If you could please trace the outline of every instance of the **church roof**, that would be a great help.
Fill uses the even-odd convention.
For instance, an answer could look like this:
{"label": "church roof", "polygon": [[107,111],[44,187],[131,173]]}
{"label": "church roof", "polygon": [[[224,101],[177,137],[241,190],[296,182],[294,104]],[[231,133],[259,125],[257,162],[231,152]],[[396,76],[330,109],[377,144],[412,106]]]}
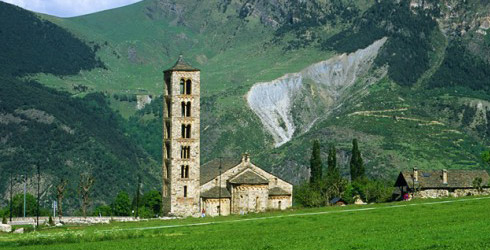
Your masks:
{"label": "church roof", "polygon": [[180,55],[179,58],[173,66],[165,71],[199,71],[199,69],[193,67],[184,60],[182,55]]}
{"label": "church roof", "polygon": [[[202,193],[201,192],[201,197],[204,198],[231,198],[231,194],[230,193],[226,188],[222,187],[221,188],[216,186],[212,188]],[[220,188],[221,190],[221,195],[220,192]]]}
{"label": "church roof", "polygon": [[[202,185],[212,180],[218,176],[219,174],[220,159],[214,159],[200,166],[200,185]],[[222,173],[236,166],[240,163],[240,160],[239,160],[235,158],[222,158],[221,167],[222,167],[221,172]]]}
{"label": "church roof", "polygon": [[291,194],[292,193],[288,192],[285,190],[279,187],[275,187],[269,190],[269,196],[290,196]]}
{"label": "church roof", "polygon": [[241,173],[229,180],[230,184],[268,184],[269,182],[268,180],[249,169],[246,169]]}

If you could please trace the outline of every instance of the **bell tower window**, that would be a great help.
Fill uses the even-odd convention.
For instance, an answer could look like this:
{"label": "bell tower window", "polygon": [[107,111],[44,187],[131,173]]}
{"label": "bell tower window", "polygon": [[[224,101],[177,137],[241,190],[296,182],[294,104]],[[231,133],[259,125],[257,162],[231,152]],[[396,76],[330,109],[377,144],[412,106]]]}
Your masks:
{"label": "bell tower window", "polygon": [[187,80],[186,82],[186,86],[185,90],[186,88],[185,94],[190,95],[191,95],[191,88],[192,84],[191,80]]}
{"label": "bell tower window", "polygon": [[182,78],[180,81],[180,86],[179,84],[180,88],[180,94],[185,94],[185,80]]}
{"label": "bell tower window", "polygon": [[182,138],[191,138],[191,127],[190,123],[189,125],[182,124],[181,130]]}

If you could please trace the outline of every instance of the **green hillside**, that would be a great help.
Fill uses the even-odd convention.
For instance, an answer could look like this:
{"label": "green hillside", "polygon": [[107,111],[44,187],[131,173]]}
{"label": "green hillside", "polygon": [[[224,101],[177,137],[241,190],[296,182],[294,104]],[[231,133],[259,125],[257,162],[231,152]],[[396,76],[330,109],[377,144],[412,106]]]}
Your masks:
{"label": "green hillside", "polygon": [[[49,70],[45,67],[29,68],[21,75],[23,80],[36,80],[45,86],[64,91],[55,93],[84,103],[89,106],[93,97],[105,113],[103,132],[92,136],[92,143],[104,145],[113,157],[113,165],[122,164],[121,171],[101,167],[98,173],[116,178],[118,184],[129,188],[136,160],[131,154],[148,155],[156,181],[159,177],[158,166],[161,161],[161,118],[162,70],[172,65],[181,53],[193,66],[201,69],[201,163],[219,157],[237,157],[248,150],[252,155],[252,160],[268,170],[296,184],[307,178],[311,140],[320,139],[325,157],[328,143],[337,144],[340,167],[346,177],[351,140],[358,137],[369,175],[391,179],[398,170],[412,168],[489,168],[480,159],[481,152],[490,146],[490,128],[489,35],[483,35],[480,25],[489,14],[489,4],[484,1],[424,1],[425,7],[412,7],[405,1],[302,1],[298,0],[283,2],[270,1],[220,0],[201,1],[191,0],[146,0],[133,5],[83,16],[65,19],[42,15],[40,34],[54,30],[66,43],[61,52],[78,45],[68,57],[61,53],[56,65],[70,65],[67,69]],[[307,101],[295,103],[297,109],[309,112],[318,119],[306,132],[296,131],[287,143],[274,149],[274,139],[248,105],[246,95],[255,83],[271,81],[289,73],[299,72],[312,64],[366,47],[384,36],[387,40],[374,61],[374,66],[355,82],[335,108],[314,114],[315,107]],[[135,95],[151,95],[155,100],[140,111],[136,109]],[[22,63],[28,58],[46,58],[45,54],[36,56],[20,46]],[[16,29],[16,34],[28,37],[31,20]],[[92,133],[90,122],[77,122],[77,126]],[[297,127],[308,127],[300,117],[294,117]],[[315,96],[315,87],[311,88],[299,94]],[[75,113],[68,109],[58,111],[60,116]],[[57,42],[47,41],[38,45],[48,47]],[[22,17],[29,21],[36,16],[30,14]],[[362,85],[370,79],[376,79],[372,85]],[[43,141],[45,137],[36,135],[33,139]],[[1,4],[0,9],[8,9],[8,4]],[[95,111],[86,116],[102,115]],[[114,185],[110,179],[106,185]]]}

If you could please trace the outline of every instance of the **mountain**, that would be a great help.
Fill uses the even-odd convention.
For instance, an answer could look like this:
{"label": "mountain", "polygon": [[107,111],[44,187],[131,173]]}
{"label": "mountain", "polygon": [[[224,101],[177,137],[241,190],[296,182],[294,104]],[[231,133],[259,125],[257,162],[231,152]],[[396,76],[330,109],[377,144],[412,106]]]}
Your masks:
{"label": "mountain", "polygon": [[68,181],[65,203],[72,214],[79,205],[78,192],[78,183],[81,174],[91,174],[95,179],[92,198],[95,204],[106,204],[113,199],[119,190],[134,192],[137,173],[143,174],[145,189],[158,188],[158,164],[142,149],[124,134],[125,120],[110,108],[107,97],[100,93],[88,93],[82,97],[73,97],[70,93],[49,88],[31,80],[20,80],[19,77],[27,77],[33,73],[45,72],[61,77],[77,73],[82,70],[104,67],[95,54],[96,50],[75,37],[67,31],[24,10],[4,3],[0,3],[0,32],[9,36],[1,36],[2,48],[1,52],[2,68],[0,75],[0,160],[0,191],[4,201],[8,200],[10,177],[16,178],[13,187],[14,193],[20,193],[23,185],[21,175],[26,176],[29,194],[37,194],[37,165],[40,169],[42,205],[50,206],[50,202],[55,199],[55,187],[62,178]]}
{"label": "mountain", "polygon": [[[79,67],[77,73],[60,75],[47,71],[39,71],[22,77],[35,80],[46,86],[79,96],[101,91],[111,107],[124,117],[122,126],[113,128],[125,135],[156,162],[161,162],[161,95],[163,91],[162,70],[172,65],[180,53],[194,66],[201,69],[201,137],[202,163],[218,157],[236,157],[248,151],[257,164],[295,184],[307,178],[312,140],[317,139],[323,144],[322,154],[325,159],[328,143],[337,144],[341,172],[348,177],[348,163],[352,139],[358,137],[369,175],[391,179],[399,170],[413,168],[486,168],[480,157],[481,152],[489,147],[490,76],[490,7],[487,1],[428,0],[424,1],[354,1],[333,0],[329,1],[191,0],[147,0],[129,6],[79,17],[64,19],[42,15],[38,18],[57,25],[92,48],[94,61],[91,67]],[[135,98],[151,96],[153,102],[138,111]]]}

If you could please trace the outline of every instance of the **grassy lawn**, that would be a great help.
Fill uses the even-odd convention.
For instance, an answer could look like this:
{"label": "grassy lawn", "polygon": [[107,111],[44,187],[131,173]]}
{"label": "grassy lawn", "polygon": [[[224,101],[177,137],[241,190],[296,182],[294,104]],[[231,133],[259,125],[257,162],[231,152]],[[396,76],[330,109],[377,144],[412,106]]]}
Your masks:
{"label": "grassy lawn", "polygon": [[191,218],[182,220],[152,221],[133,223],[115,223],[108,225],[82,226],[69,226],[20,235],[0,234],[0,247],[8,249],[175,249],[487,249],[490,244],[490,220],[487,215],[490,204],[490,196],[482,199],[469,198],[428,200],[361,206],[353,206],[311,209],[302,209],[289,211],[205,219]]}

